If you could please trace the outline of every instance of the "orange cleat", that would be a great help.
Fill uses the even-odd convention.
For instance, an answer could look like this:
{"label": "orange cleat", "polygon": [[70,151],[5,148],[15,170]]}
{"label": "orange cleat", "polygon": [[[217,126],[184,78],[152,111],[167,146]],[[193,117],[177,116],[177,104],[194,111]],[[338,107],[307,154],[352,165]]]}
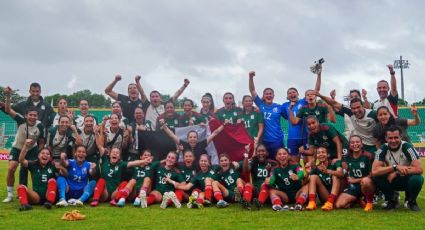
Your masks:
{"label": "orange cleat", "polygon": [[369,212],[373,210],[373,203],[366,203],[365,208],[364,206],[364,211]]}
{"label": "orange cleat", "polygon": [[327,202],[321,207],[322,211],[329,211],[333,210],[333,204],[331,202]]}
{"label": "orange cleat", "polygon": [[317,209],[317,207],[316,202],[312,201],[309,201],[307,207],[305,209],[309,211],[311,211]]}

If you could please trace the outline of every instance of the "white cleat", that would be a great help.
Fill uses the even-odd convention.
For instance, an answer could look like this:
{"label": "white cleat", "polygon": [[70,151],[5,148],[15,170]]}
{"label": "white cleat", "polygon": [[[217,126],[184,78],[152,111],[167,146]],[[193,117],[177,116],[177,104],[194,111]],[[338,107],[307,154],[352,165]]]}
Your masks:
{"label": "white cleat", "polygon": [[82,201],[78,199],[79,200],[75,200],[74,205],[78,207],[83,207],[84,205]]}
{"label": "white cleat", "polygon": [[161,205],[160,203],[160,208],[164,209],[167,208],[167,203],[170,198],[169,196],[169,192],[165,192],[163,195]]}
{"label": "white cleat", "polygon": [[140,204],[141,208],[147,208],[148,205],[147,204],[146,191],[142,190],[140,193]]}
{"label": "white cleat", "polygon": [[169,196],[171,200],[176,208],[181,208],[181,204],[180,202],[177,198],[175,193],[171,191],[170,193],[169,191]]}
{"label": "white cleat", "polygon": [[62,199],[60,200],[58,200],[60,201],[56,203],[56,206],[59,207],[67,207],[68,206],[68,202],[67,204],[66,200]]}
{"label": "white cleat", "polygon": [[6,203],[12,202],[13,198],[14,197],[8,196],[1,202]]}

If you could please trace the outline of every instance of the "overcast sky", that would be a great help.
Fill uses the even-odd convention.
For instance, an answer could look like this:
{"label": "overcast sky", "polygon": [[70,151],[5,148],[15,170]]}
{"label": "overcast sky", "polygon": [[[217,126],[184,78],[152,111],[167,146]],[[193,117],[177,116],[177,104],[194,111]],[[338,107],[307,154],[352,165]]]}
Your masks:
{"label": "overcast sky", "polygon": [[[43,95],[58,93],[70,93],[83,89],[89,89],[97,93],[103,93],[104,88],[113,80],[115,74],[120,73],[124,78],[114,89],[125,94],[128,83],[133,82],[136,74],[142,75],[142,84],[147,92],[156,89],[163,93],[172,94],[182,84],[185,77],[192,82],[183,95],[193,99],[199,104],[200,98],[205,92],[211,92],[218,101],[225,91],[235,92],[238,101],[248,90],[248,71],[255,70],[257,74],[255,80],[258,92],[267,87],[274,87],[276,94],[275,101],[281,103],[285,101],[287,87],[297,87],[302,95],[306,89],[314,87],[314,76],[309,70],[309,65],[322,56],[325,60],[321,92],[326,93],[335,88],[340,100],[351,88],[366,88],[369,93],[369,100],[377,100],[376,81],[390,78],[386,64],[390,64],[401,55],[412,64],[405,72],[405,98],[411,103],[425,98],[425,80],[424,76],[425,58],[425,32],[424,1],[371,1],[367,0],[315,1],[249,1],[245,0],[187,1],[99,1],[66,1],[52,0],[26,1],[0,1],[0,85],[20,89],[21,94],[26,95],[31,82],[36,81],[42,84]],[[398,86],[401,97],[400,73],[397,69]]]}

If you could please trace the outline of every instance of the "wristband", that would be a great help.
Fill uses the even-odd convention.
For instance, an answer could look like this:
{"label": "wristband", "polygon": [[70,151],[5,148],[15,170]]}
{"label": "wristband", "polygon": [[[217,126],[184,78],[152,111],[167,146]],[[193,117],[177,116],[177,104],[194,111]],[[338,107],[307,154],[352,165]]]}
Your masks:
{"label": "wristband", "polygon": [[390,75],[395,75],[395,71],[390,71]]}
{"label": "wristband", "polygon": [[397,165],[395,164],[393,164],[392,167],[395,173],[397,170]]}

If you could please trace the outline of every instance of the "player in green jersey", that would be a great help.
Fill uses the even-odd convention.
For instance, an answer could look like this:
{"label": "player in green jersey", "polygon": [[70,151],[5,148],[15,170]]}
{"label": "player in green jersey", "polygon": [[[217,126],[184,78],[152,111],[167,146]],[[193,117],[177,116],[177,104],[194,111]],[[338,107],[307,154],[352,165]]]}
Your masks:
{"label": "player in green jersey", "polygon": [[179,118],[179,127],[184,127],[191,126],[199,124],[205,124],[205,122],[202,116],[198,113],[194,111],[193,110],[194,104],[192,100],[190,99],[185,99],[183,103],[183,108],[184,112]]}
{"label": "player in green jersey", "polygon": [[318,195],[320,200],[325,202],[321,209],[324,211],[331,211],[333,207],[340,190],[341,183],[340,178],[343,178],[343,171],[341,165],[339,161],[336,161],[333,165],[329,158],[327,150],[325,147],[318,147],[316,151],[317,156],[317,160],[316,167],[313,168],[309,177],[309,201],[306,210],[314,210],[317,208],[316,203],[316,195]]}
{"label": "player in green jersey", "polygon": [[175,128],[179,127],[179,118],[180,116],[175,110],[174,102],[170,100],[170,101],[165,102],[164,106],[165,110],[165,112],[158,116],[156,123],[156,127],[161,127],[160,122],[162,119],[173,132],[174,132]]}
{"label": "player in green jersey", "polygon": [[210,162],[208,154],[201,154],[199,161],[199,165],[200,171],[196,173],[196,175],[189,180],[191,181],[180,183],[175,183],[174,185],[176,189],[180,189],[186,191],[192,190],[190,198],[189,196],[188,208],[203,208],[204,204],[210,204],[211,202],[212,191],[211,189],[208,196],[206,188],[212,188],[212,177],[215,173],[214,169],[210,167]]}
{"label": "player in green jersey", "polygon": [[230,157],[226,154],[220,154],[219,159],[220,164],[220,168],[213,177],[214,180],[212,184],[213,188],[214,196],[217,201],[217,208],[223,208],[228,206],[228,202],[240,202],[247,207],[246,204],[242,203],[242,196],[246,201],[250,201],[252,198],[253,186],[249,183],[245,183],[240,177],[238,170],[236,170],[230,160]]}
{"label": "player in green jersey", "polygon": [[164,160],[164,164],[155,169],[154,187],[155,189],[149,194],[155,196],[155,202],[161,202],[160,208],[165,209],[172,202],[176,208],[180,208],[182,200],[184,195],[184,191],[180,190],[175,190],[174,184],[184,182],[183,176],[176,167],[176,163],[178,159],[177,153],[171,150],[167,155],[166,159]]}
{"label": "player in green jersey", "polygon": [[216,113],[216,117],[222,122],[226,120],[228,120],[230,124],[236,124],[241,122],[241,116],[242,110],[241,108],[236,106],[234,96],[232,93],[228,92],[223,95],[223,99],[224,107],[220,108]]}
{"label": "player in green jersey", "polygon": [[254,196],[259,197],[252,200],[257,209],[261,208],[267,199],[269,195],[269,190],[265,182],[271,175],[272,168],[277,166],[278,163],[274,160],[268,159],[268,153],[265,145],[259,144],[254,151],[252,156],[249,160],[248,155],[250,146],[248,144],[245,148],[245,153],[242,167],[244,173],[249,173],[251,177],[252,183],[254,187]]}
{"label": "player in green jersey", "polygon": [[[298,198],[302,193],[307,194],[307,188],[305,185],[302,189],[302,181],[304,177],[304,173],[300,165],[289,164],[290,160],[289,151],[285,148],[279,148],[276,154],[276,160],[278,163],[278,167],[274,168],[271,175],[270,180],[266,181],[270,188],[270,197],[272,204],[272,208],[274,211],[289,210],[295,209],[290,207],[287,204],[290,203],[296,203],[295,210],[303,210]],[[285,203],[286,205],[282,205]]]}
{"label": "player in green jersey", "polygon": [[211,94],[209,93],[205,93],[202,97],[201,102],[202,106],[199,113],[200,113],[203,119],[203,122],[208,123],[209,120],[215,117],[215,107],[213,98]]}
{"label": "player in green jersey", "polygon": [[101,158],[100,165],[100,178],[97,182],[94,190],[93,201],[90,205],[94,207],[97,206],[99,202],[104,202],[110,200],[110,205],[121,207],[125,205],[125,200],[130,193],[129,189],[126,186],[128,181],[121,181],[122,174],[127,168],[139,166],[143,167],[149,163],[145,160],[137,160],[128,162],[124,161],[121,161],[121,153],[120,149],[115,147],[111,149],[109,155],[106,154],[107,151],[103,145],[98,142],[98,138],[97,143],[98,147]]}
{"label": "player in green jersey", "polygon": [[26,160],[25,158],[27,154],[32,147],[33,143],[33,139],[27,139],[19,155],[19,162],[21,167],[28,168],[31,173],[33,190],[32,190],[21,184],[17,189],[19,199],[21,206],[20,211],[29,210],[32,208],[30,204],[43,204],[48,209],[50,209],[55,201],[56,197],[57,184],[55,179],[60,171],[61,175],[67,175],[67,170],[58,164],[56,168],[52,163],[49,149],[45,148],[39,151],[37,160],[33,161]]}
{"label": "player in green jersey", "polygon": [[373,160],[372,154],[363,150],[363,144],[360,136],[352,135],[349,141],[350,145],[349,150],[347,157],[344,161],[346,162],[347,166],[348,175],[347,179],[349,186],[345,188],[338,198],[335,204],[336,208],[348,208],[358,199],[359,199],[364,195],[366,199],[366,204],[364,208],[365,211],[372,211],[373,207],[373,199],[375,188],[370,174]]}
{"label": "player in green jersey", "polygon": [[253,101],[252,97],[248,95],[244,95],[242,100],[243,106],[243,110],[241,116],[242,119],[244,123],[246,129],[249,134],[254,141],[254,143],[260,143],[264,128],[264,119],[262,114],[254,110]]}

